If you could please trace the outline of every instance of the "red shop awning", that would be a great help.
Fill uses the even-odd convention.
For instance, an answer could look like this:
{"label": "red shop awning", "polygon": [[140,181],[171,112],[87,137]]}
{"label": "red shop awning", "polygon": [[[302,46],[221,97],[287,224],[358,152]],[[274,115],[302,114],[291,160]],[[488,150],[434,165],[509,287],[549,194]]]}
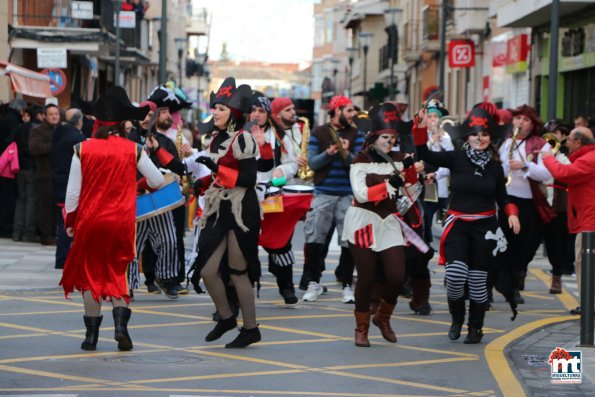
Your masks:
{"label": "red shop awning", "polygon": [[48,98],[52,97],[50,85],[50,80],[49,76],[4,61],[0,61],[0,75],[6,75],[10,77],[14,91],[25,95],[42,98]]}

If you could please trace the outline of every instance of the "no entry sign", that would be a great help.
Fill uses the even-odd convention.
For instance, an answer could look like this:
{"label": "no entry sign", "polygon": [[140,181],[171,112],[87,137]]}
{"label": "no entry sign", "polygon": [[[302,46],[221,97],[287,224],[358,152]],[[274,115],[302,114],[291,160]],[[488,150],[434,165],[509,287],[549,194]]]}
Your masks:
{"label": "no entry sign", "polygon": [[61,69],[55,68],[47,68],[49,69],[44,69],[40,72],[47,75],[50,77],[50,86],[51,92],[53,96],[57,96],[61,94],[66,88],[67,82],[67,78],[65,74]]}

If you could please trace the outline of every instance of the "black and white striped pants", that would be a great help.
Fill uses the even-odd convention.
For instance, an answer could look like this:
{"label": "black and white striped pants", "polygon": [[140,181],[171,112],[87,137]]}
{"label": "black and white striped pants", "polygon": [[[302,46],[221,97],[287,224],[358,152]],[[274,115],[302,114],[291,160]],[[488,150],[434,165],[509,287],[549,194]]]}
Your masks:
{"label": "black and white striped pants", "polygon": [[128,277],[130,289],[134,289],[138,288],[140,279],[139,275],[138,256],[143,250],[148,239],[154,252],[157,256],[157,260],[155,268],[156,277],[163,280],[170,279],[178,277],[179,265],[177,249],[176,231],[171,211],[145,220],[137,224],[136,247],[136,259],[129,264],[129,272]]}

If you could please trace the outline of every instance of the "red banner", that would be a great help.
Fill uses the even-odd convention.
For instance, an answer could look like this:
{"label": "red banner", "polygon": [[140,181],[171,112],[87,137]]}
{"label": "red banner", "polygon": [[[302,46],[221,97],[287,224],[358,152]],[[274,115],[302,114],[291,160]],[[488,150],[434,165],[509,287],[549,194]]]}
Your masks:
{"label": "red banner", "polygon": [[475,62],[475,43],[471,40],[452,40],[449,44],[448,48],[448,52],[449,68],[469,68],[474,66]]}
{"label": "red banner", "polygon": [[527,62],[529,50],[528,35],[526,34],[521,34],[508,40],[507,45],[507,52],[506,67],[508,73],[520,73],[527,70]]}

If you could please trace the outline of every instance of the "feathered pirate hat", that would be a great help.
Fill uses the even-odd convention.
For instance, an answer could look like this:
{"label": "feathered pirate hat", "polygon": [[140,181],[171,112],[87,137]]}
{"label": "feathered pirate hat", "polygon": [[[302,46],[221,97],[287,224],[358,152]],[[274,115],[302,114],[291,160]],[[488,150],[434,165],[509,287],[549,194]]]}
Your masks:
{"label": "feathered pirate hat", "polygon": [[236,88],[236,83],[234,77],[227,77],[223,82],[217,92],[211,92],[210,99],[210,107],[214,108],[216,104],[221,104],[244,113],[250,113],[252,106],[252,91],[250,85],[243,84]]}
{"label": "feathered pirate hat", "polygon": [[150,111],[150,106],[137,107],[132,104],[125,90],[119,86],[111,86],[102,97],[93,102],[80,101],[80,109],[85,114],[94,116],[99,121],[112,123],[130,120],[143,120]]}
{"label": "feathered pirate hat", "polygon": [[178,87],[177,89],[172,81],[165,84],[157,86],[150,94],[147,99],[148,100],[156,104],[158,108],[162,108],[167,107],[172,114],[182,109],[189,108],[192,104],[186,100],[186,96]]}
{"label": "feathered pirate hat", "polygon": [[449,134],[453,140],[458,139],[464,139],[469,135],[477,132],[487,132],[490,134],[492,142],[495,142],[503,138],[511,129],[512,125],[498,125],[487,110],[480,107],[474,107],[471,111],[463,123],[457,126],[447,124],[444,128]]}

